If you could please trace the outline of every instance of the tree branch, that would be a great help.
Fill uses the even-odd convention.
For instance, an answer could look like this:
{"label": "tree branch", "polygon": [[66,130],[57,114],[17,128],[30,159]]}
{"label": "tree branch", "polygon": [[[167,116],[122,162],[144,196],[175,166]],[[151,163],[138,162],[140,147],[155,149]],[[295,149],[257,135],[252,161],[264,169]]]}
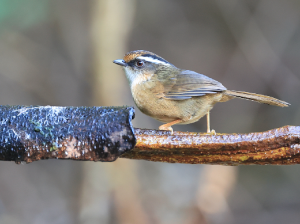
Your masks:
{"label": "tree branch", "polygon": [[59,159],[85,160],[110,162],[115,160],[123,153],[133,148],[136,142],[131,124],[131,120],[134,116],[134,109],[130,107],[66,107],[44,106],[0,106],[0,160],[13,161],[17,163],[25,162],[29,163],[37,160],[54,158]]}
{"label": "tree branch", "polygon": [[125,153],[121,156],[122,158],[139,159],[160,162],[197,164],[239,165],[257,164],[262,165],[270,164],[283,165],[300,164],[300,126],[283,126],[285,127],[274,129],[269,131],[245,134],[223,134],[211,135],[189,132],[176,132],[172,135],[165,131],[135,129],[135,135],[137,143],[134,149]]}
{"label": "tree branch", "polygon": [[283,165],[300,163],[300,126],[287,126],[260,133],[238,134],[223,134],[211,135],[203,133],[183,132],[174,132],[172,136],[168,131],[133,129],[130,121],[134,116],[134,109],[130,107],[68,107],[34,106],[0,106],[0,160],[30,163],[37,160],[54,158],[59,159],[64,159],[111,162],[118,158],[140,159],[161,162],[199,164],[218,164],[225,165],[258,164],[262,165],[269,164]]}

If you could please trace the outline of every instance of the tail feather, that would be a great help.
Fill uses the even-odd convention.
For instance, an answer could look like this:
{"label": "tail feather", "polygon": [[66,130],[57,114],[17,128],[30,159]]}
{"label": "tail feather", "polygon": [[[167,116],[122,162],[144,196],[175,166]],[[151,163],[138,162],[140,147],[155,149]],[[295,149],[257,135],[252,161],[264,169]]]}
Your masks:
{"label": "tail feather", "polygon": [[276,106],[284,107],[288,107],[290,104],[286,102],[269,96],[253,93],[246,92],[240,91],[230,90],[226,90],[226,91],[222,93],[229,99],[233,97],[236,97],[248,100],[251,100],[256,102],[263,103]]}

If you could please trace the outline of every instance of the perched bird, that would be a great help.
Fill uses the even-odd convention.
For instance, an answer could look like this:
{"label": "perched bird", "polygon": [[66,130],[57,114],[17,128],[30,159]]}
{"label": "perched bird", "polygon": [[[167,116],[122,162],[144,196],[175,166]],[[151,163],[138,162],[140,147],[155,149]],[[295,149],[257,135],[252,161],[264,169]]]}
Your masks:
{"label": "perched bird", "polygon": [[225,102],[236,97],[261,103],[283,107],[286,107],[290,104],[272,97],[258,94],[232,90],[228,90],[219,82],[202,74],[197,73],[193,71],[180,69],[159,56],[151,52],[142,50],[135,50],[127,53],[124,58],[113,61],[116,64],[122,66],[128,79],[132,95],[136,105],[143,113],[153,118],[166,124],[160,126],[159,130],[168,130],[173,133],[172,125],[179,124],[187,124],[195,122],[205,115],[207,115],[207,132],[211,132],[210,127],[209,112],[217,102]]}

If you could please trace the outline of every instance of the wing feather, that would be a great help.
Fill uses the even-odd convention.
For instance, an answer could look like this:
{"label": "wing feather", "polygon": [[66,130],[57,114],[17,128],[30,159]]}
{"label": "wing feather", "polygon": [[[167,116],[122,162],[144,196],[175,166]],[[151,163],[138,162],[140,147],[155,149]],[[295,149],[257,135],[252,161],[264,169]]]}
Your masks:
{"label": "wing feather", "polygon": [[[181,73],[174,76],[169,79],[163,84],[165,88],[164,89],[164,98],[174,100],[183,100],[188,99],[192,97],[199,96],[203,96],[207,94],[212,94],[225,91],[226,89],[221,83],[202,74],[187,70],[183,70]],[[161,79],[164,80],[166,79]]]}

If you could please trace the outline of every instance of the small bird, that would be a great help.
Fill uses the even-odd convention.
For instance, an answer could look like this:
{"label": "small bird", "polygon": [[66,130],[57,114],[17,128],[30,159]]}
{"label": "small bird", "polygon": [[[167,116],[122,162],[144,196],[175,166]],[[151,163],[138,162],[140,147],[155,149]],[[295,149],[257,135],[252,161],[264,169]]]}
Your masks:
{"label": "small bird", "polygon": [[187,124],[196,122],[202,117],[207,115],[207,132],[215,134],[214,130],[210,131],[210,123],[209,112],[217,102],[225,102],[236,97],[239,98],[281,107],[286,107],[290,104],[272,97],[253,93],[232,90],[228,90],[219,82],[202,74],[197,73],[193,71],[180,69],[167,61],[163,58],[151,52],[143,50],[137,50],[126,53],[123,59],[113,60],[114,63],[123,67],[131,89],[132,96],[138,108],[145,114],[153,118],[166,124],[160,126],[159,130],[167,130],[173,132],[172,125],[179,124]]}

